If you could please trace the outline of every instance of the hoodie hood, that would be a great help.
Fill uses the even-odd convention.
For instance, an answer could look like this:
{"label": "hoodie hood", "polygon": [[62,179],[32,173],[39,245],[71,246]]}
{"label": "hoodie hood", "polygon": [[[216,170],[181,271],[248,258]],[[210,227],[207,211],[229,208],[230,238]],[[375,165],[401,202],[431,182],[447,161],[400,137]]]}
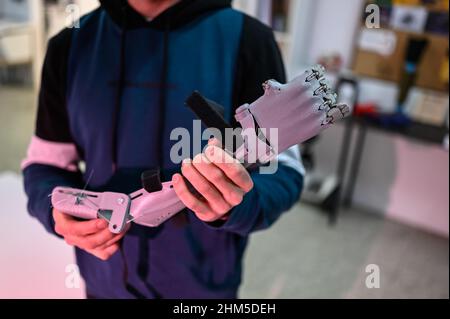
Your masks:
{"label": "hoodie hood", "polygon": [[[140,28],[151,28],[157,30],[163,31],[163,49],[162,68],[160,78],[160,87],[159,104],[160,110],[166,109],[167,84],[167,76],[169,65],[168,61],[170,42],[169,38],[171,31],[181,27],[201,16],[210,12],[230,7],[232,0],[181,0],[177,3],[164,11],[152,20],[149,21],[130,6],[127,0],[100,0],[101,6],[112,19],[122,30],[120,37],[119,66],[118,69],[118,83],[116,93],[115,109],[113,115],[112,149],[113,171],[116,171],[117,155],[117,145],[118,119],[121,107],[121,100],[125,82],[126,58],[126,39],[128,30]],[[164,113],[161,110],[159,117],[159,134],[163,133]],[[156,139],[160,145],[159,148],[162,149],[162,137]],[[161,149],[159,163],[163,162],[163,153]]]}
{"label": "hoodie hood", "polygon": [[109,15],[117,25],[123,28],[130,29],[146,27],[158,30],[172,30],[183,26],[192,21],[198,17],[211,11],[217,10],[230,7],[232,0],[182,0],[166,10],[149,22],[140,14],[129,5],[127,0],[100,0],[101,6]]}

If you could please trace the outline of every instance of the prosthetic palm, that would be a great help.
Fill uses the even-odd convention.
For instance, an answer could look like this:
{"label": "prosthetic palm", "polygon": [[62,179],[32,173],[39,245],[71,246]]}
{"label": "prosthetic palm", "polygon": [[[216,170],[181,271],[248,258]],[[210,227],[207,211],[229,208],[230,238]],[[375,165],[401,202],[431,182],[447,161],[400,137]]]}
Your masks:
{"label": "prosthetic palm", "polygon": [[[239,106],[234,117],[240,123],[241,129],[237,145],[228,149],[239,160],[247,166],[268,162],[281,152],[316,135],[338,120],[349,114],[348,106],[336,104],[336,97],[323,78],[323,67],[315,66],[287,84],[281,84],[272,79],[263,83],[264,95],[252,103]],[[145,226],[156,227],[183,209],[184,205],[178,198],[170,182],[160,183],[158,171],[147,171],[142,176],[143,188],[130,194],[107,192],[99,193],[64,187],[56,187],[52,193],[52,205],[58,210],[83,219],[103,218],[109,221],[109,229],[115,233],[121,232],[127,223],[132,221]],[[203,97],[200,93],[195,92],[185,101],[206,126],[218,128],[223,133],[231,127],[220,115],[219,106]]]}

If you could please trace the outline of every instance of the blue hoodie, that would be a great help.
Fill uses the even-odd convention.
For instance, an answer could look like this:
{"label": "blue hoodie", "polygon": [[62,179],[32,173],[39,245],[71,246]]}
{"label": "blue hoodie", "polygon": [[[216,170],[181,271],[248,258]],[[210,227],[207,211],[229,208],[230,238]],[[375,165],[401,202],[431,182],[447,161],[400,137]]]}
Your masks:
{"label": "blue hoodie", "polygon": [[[262,94],[261,83],[270,78],[285,82],[282,60],[271,30],[254,19],[232,9],[229,0],[182,0],[151,21],[146,20],[123,0],[102,1],[98,9],[81,18],[80,28],[65,29],[49,41],[43,69],[35,134],[30,144],[27,157],[22,166],[29,213],[38,219],[50,233],[55,234],[49,195],[55,186],[83,187],[90,176],[87,188],[91,190],[130,193],[140,188],[140,174],[146,169],[161,167],[163,180],[170,180],[173,173],[179,171],[179,163],[172,163],[169,156],[171,146],[178,141],[169,139],[173,128],[183,127],[192,132],[194,116],[184,105],[184,100],[195,89],[225,107],[225,118],[232,123],[235,108],[258,98]],[[256,187],[244,197],[243,202],[232,210],[227,221],[219,224],[207,224],[186,209],[159,227],[151,228],[133,224],[120,243],[121,249],[105,262],[80,249],[75,248],[77,261],[86,284],[87,295],[96,298],[235,298],[241,280],[242,260],[249,234],[254,231],[267,228],[298,200],[302,186],[302,169],[291,150],[279,156],[279,168],[275,174],[261,175],[257,172],[251,173]],[[80,170],[80,162],[85,162],[85,170]]]}

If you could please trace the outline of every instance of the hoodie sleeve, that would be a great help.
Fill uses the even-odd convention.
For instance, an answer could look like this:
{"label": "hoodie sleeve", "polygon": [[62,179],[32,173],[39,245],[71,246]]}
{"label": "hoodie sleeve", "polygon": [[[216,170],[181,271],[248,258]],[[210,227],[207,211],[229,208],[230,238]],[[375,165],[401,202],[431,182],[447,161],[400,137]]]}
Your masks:
{"label": "hoodie sleeve", "polygon": [[27,154],[21,165],[24,178],[24,186],[28,199],[27,207],[30,214],[41,222],[48,232],[55,234],[54,229],[54,222],[51,212],[51,200],[49,196],[55,186],[67,186],[78,187],[82,185],[81,174],[78,169],[79,153],[70,133],[69,124],[65,101],[67,60],[71,34],[68,28],[52,38],[49,42],[42,72],[41,85],[38,98],[38,108],[35,132],[28,147]]}
{"label": "hoodie sleeve", "polygon": [[[299,198],[303,184],[303,167],[300,161],[299,147],[294,146],[277,157],[278,168],[274,174],[260,174],[257,170],[251,174],[254,184],[254,188],[246,194],[242,203],[231,211],[227,220],[212,227],[246,236],[251,232],[267,228],[273,224],[283,212],[287,211]],[[271,29],[251,17],[245,16],[241,38],[240,50],[237,65],[233,100],[236,107],[246,103],[251,103],[263,94],[262,83],[269,79],[274,79],[282,83],[286,83],[286,76],[280,52]]]}

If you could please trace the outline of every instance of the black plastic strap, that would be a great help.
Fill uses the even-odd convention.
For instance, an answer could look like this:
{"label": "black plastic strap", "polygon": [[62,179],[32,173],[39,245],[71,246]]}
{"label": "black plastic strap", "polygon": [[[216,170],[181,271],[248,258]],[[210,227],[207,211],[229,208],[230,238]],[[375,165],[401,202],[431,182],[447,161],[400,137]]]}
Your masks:
{"label": "black plastic strap", "polygon": [[194,91],[187,99],[186,102],[187,106],[191,109],[207,128],[214,128],[219,129],[223,137],[225,134],[225,129],[233,127],[223,118],[224,112],[224,108],[217,103],[208,99],[201,95],[198,91]]}
{"label": "black plastic strap", "polygon": [[145,190],[150,193],[155,192],[162,190],[162,184],[160,180],[160,172],[159,168],[155,168],[157,169],[153,169],[145,171],[141,174],[141,179],[142,185]]}

